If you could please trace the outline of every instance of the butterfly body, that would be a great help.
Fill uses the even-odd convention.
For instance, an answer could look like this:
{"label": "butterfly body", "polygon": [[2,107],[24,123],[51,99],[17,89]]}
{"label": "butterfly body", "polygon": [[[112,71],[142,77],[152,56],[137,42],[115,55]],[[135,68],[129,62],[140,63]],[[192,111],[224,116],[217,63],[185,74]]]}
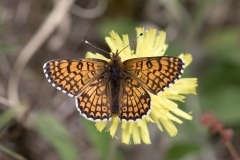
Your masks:
{"label": "butterfly body", "polygon": [[143,118],[150,113],[151,107],[151,98],[149,93],[158,94],[163,91],[178,80],[183,73],[184,63],[180,58],[176,57],[160,56],[162,57],[146,57],[130,59],[122,62],[118,52],[112,54],[112,56],[109,62],[98,59],[77,59],[53,60],[45,63],[43,67],[45,75],[48,80],[53,86],[72,97],[75,97],[76,107],[80,113],[82,115],[89,120],[96,121],[103,121],[110,120],[112,116],[118,116],[123,121],[137,121]]}
{"label": "butterfly body", "polygon": [[104,78],[108,80],[107,84],[109,84],[107,90],[109,90],[110,93],[108,94],[110,99],[110,96],[112,100],[109,102],[113,103],[109,105],[113,107],[111,107],[111,111],[112,115],[118,115],[119,105],[119,92],[122,86],[121,87],[122,83],[121,80],[126,78],[124,75],[124,67],[120,57],[119,58],[118,53],[115,54],[114,53],[110,61],[108,66],[109,68],[105,73],[107,76]]}

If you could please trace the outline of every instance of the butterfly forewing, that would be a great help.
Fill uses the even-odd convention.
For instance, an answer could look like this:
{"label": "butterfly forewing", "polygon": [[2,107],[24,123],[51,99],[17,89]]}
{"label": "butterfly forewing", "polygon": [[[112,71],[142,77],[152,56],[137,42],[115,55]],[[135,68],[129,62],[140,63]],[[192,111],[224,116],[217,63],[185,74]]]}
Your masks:
{"label": "butterfly forewing", "polygon": [[121,92],[119,98],[119,118],[124,121],[136,121],[141,119],[145,116],[149,114],[151,107],[151,101],[150,97],[148,93],[135,79],[130,78],[126,80],[122,80],[122,89],[119,91]]}
{"label": "butterfly forewing", "polygon": [[140,58],[130,59],[123,62],[124,65],[127,73],[137,79],[138,82],[145,88],[149,91],[154,94],[157,94],[169,87],[169,86],[177,81],[181,76],[183,72],[184,67],[184,63],[181,58],[175,57],[161,56],[163,57],[150,57]]}
{"label": "butterfly forewing", "polygon": [[100,79],[100,78],[95,80],[89,85],[87,87],[76,99],[76,107],[80,113],[81,114],[86,118],[93,121],[103,121],[110,120],[111,118],[111,108],[110,104],[111,104],[110,100],[110,96],[108,91],[107,90],[107,83],[106,79]]}
{"label": "butterfly forewing", "polygon": [[108,63],[106,61],[95,59],[67,59],[65,60],[53,60],[48,62],[44,64],[43,69],[46,77],[51,84],[58,89],[72,97],[74,96],[78,96],[84,89],[96,79],[104,72],[105,68],[105,67]]}

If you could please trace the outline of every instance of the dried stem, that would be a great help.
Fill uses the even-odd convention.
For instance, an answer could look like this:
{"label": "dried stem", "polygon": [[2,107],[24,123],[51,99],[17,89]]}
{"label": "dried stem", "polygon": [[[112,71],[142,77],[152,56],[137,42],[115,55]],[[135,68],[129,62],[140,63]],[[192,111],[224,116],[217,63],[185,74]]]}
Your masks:
{"label": "dried stem", "polygon": [[14,102],[14,105],[11,107],[14,107],[18,105],[20,101],[19,99],[18,90],[19,83],[20,77],[27,63],[34,54],[42,45],[55,29],[62,23],[63,19],[72,5],[74,1],[75,0],[60,0],[56,5],[43,24],[33,37],[31,39],[25,47],[23,48],[18,57],[12,71],[10,75],[8,86],[8,96],[10,100]]}

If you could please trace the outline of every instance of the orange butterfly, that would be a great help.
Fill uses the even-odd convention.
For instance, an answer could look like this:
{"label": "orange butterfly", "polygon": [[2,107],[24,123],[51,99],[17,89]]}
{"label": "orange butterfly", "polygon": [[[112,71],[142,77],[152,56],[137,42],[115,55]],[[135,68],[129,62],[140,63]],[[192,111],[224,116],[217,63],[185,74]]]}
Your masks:
{"label": "orange butterfly", "polygon": [[177,57],[164,56],[154,57],[146,57],[130,59],[122,62],[118,52],[112,54],[110,61],[108,62],[104,60],[96,59],[85,59],[83,58],[79,59],[51,60],[43,65],[43,69],[48,82],[58,89],[67,94],[71,97],[75,97],[76,103],[76,107],[80,113],[82,115],[87,119],[93,121],[103,121],[110,120],[112,116],[119,116],[120,120],[125,121],[136,121],[141,119],[150,113],[151,107],[151,98],[148,92],[154,94],[158,94],[176,82],[181,76],[183,72],[184,66],[183,60]]}

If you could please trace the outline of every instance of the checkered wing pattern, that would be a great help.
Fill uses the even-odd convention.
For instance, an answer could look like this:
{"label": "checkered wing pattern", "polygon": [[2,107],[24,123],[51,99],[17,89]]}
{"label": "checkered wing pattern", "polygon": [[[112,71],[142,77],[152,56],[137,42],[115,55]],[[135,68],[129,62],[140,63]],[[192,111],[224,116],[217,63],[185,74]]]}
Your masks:
{"label": "checkered wing pattern", "polygon": [[111,108],[110,103],[111,105],[110,99],[111,101],[111,95],[108,94],[111,92],[108,92],[107,87],[107,80],[102,78],[101,78],[94,80],[83,92],[83,93],[76,98],[76,107],[81,114],[86,118],[92,121],[106,121],[111,119]]}
{"label": "checkered wing pattern", "polygon": [[50,83],[59,90],[60,90],[65,93],[66,93],[71,97],[77,96],[85,90],[89,84],[90,84],[100,76],[101,76],[104,71],[105,71],[105,67],[108,63],[105,61],[97,59],[68,59],[64,60],[52,60],[44,64],[43,68],[45,75],[49,82]]}
{"label": "checkered wing pattern", "polygon": [[176,82],[181,76],[183,72],[184,67],[184,63],[182,59],[177,57],[162,56],[160,57],[149,57],[130,59],[123,62],[124,65],[127,73],[137,80],[140,84],[142,86],[149,91],[154,94],[158,94],[166,89]]}
{"label": "checkered wing pattern", "polygon": [[139,82],[134,79],[130,78],[126,80],[123,80],[122,82],[122,86],[123,86],[120,92],[119,101],[119,118],[123,121],[134,121],[142,119],[145,116],[149,114],[151,107],[151,100],[149,95],[147,91],[141,86],[140,86]]}

